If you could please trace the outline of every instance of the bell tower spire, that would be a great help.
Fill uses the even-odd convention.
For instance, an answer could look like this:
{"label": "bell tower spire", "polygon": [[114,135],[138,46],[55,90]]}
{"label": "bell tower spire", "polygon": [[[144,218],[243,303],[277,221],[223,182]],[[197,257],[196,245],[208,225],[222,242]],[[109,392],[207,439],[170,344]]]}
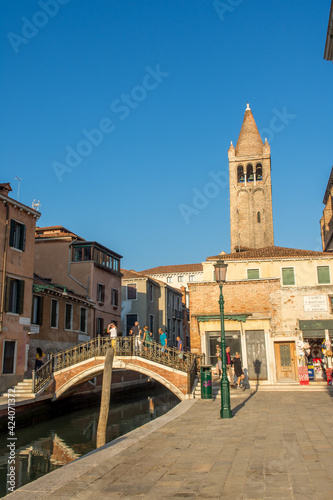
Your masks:
{"label": "bell tower spire", "polygon": [[267,140],[263,143],[248,102],[236,147],[231,144],[228,151],[229,164],[230,206],[231,252],[240,251],[245,248],[260,248],[274,245],[272,203],[271,172],[271,162],[270,147]]}

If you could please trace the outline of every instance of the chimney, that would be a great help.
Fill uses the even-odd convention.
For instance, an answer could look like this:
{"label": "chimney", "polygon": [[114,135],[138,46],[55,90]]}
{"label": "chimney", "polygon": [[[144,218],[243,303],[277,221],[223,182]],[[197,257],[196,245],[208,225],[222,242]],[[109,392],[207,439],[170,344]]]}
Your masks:
{"label": "chimney", "polygon": [[12,189],[10,185],[10,183],[4,183],[0,184],[0,195],[2,195],[8,197],[9,192],[13,190]]}

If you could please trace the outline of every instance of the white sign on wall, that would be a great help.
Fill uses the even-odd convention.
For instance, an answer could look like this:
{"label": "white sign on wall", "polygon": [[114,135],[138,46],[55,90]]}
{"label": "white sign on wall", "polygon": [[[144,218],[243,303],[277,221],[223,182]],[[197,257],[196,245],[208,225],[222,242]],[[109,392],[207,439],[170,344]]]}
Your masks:
{"label": "white sign on wall", "polygon": [[303,297],[304,305],[304,311],[307,312],[326,311],[328,310],[327,301],[327,297],[324,295],[318,295],[316,296],[305,296]]}
{"label": "white sign on wall", "polygon": [[38,334],[40,332],[40,328],[39,325],[31,325],[30,328],[30,334]]}
{"label": "white sign on wall", "polygon": [[19,320],[19,324],[26,325],[30,325],[30,318],[20,317]]}
{"label": "white sign on wall", "polygon": [[91,339],[89,335],[87,335],[83,334],[79,334],[78,337],[78,341],[84,342],[92,340]]}

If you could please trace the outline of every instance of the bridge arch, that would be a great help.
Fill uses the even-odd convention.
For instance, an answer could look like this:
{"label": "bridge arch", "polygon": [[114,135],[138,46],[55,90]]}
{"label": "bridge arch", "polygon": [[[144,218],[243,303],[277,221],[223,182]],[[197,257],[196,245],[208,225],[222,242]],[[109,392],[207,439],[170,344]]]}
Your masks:
{"label": "bridge arch", "polygon": [[[56,371],[54,374],[55,384],[55,390],[53,400],[57,399],[72,387],[80,383],[88,380],[104,372],[104,357],[102,358],[95,358],[95,362],[92,366],[90,362],[88,367],[83,367],[87,362],[80,363],[82,369],[76,372],[72,377],[68,378],[62,383],[61,382]],[[178,387],[167,378],[151,369],[146,366],[139,365],[134,362],[133,358],[128,360],[114,358],[113,368],[123,368],[141,373],[148,376],[165,386],[172,392],[182,401],[187,397]],[[180,376],[184,376],[185,374],[176,370],[171,370],[166,367],[165,370],[166,374],[173,372],[178,372]],[[72,366],[67,369],[61,371],[62,376],[66,372],[70,372],[74,367]]]}

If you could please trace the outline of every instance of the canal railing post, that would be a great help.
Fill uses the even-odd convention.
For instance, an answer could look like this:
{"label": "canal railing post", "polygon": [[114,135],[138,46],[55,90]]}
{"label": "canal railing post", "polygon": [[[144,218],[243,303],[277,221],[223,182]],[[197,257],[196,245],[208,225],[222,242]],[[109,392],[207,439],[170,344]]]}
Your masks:
{"label": "canal railing post", "polygon": [[101,354],[101,338],[100,334],[98,334],[97,347],[98,356],[102,355]]}
{"label": "canal railing post", "polygon": [[32,372],[32,392],[35,393],[35,369],[33,369]]}

